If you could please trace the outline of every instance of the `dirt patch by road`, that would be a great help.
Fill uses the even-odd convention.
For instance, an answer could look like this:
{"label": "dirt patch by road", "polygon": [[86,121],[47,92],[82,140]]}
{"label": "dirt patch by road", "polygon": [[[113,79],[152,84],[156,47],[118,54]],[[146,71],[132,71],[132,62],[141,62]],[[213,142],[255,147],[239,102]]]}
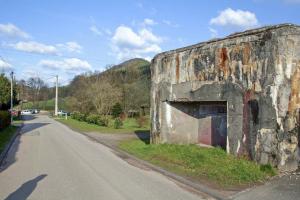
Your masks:
{"label": "dirt patch by road", "polygon": [[107,146],[111,146],[117,148],[119,143],[124,140],[137,139],[139,139],[147,143],[149,143],[150,138],[150,134],[149,131],[137,131],[139,132],[131,133],[123,133],[119,134],[115,133],[113,134],[108,134],[96,132],[91,132],[83,133],[86,135],[99,142],[106,144]]}

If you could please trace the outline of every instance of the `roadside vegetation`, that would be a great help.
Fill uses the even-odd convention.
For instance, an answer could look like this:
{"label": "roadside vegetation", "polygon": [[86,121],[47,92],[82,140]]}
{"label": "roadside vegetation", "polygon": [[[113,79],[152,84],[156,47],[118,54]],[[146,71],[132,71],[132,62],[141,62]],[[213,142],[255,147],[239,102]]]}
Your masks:
{"label": "roadside vegetation", "polygon": [[[0,129],[0,153],[2,153],[2,152],[5,147],[9,142],[16,132],[18,127],[19,126],[24,122],[20,119],[16,117],[14,117],[14,121],[12,125],[8,125],[3,128]],[[10,118],[9,119],[10,121]]]}
{"label": "roadside vegetation", "polygon": [[[150,101],[150,75],[150,64],[148,61],[141,59],[132,59],[117,65],[108,65],[105,71],[101,72],[96,71],[75,76],[68,85],[59,87],[58,92],[59,100],[58,102],[59,110],[63,110],[69,112],[77,111],[86,115],[91,114],[106,115],[110,115],[113,107],[115,104],[119,103],[125,114],[131,116],[141,112],[149,113]],[[27,109],[54,110],[55,87],[51,87],[44,81],[37,77],[32,77],[27,80],[19,80],[17,83],[19,96],[22,101],[19,106],[20,109]]]}
{"label": "roadside vegetation", "polygon": [[276,171],[269,165],[259,165],[251,161],[241,158],[237,158],[232,155],[227,154],[225,151],[219,148],[206,148],[193,145],[160,144],[156,145],[150,145],[148,141],[134,140],[128,140],[120,143],[119,147],[127,152],[158,166],[183,176],[191,178],[200,181],[208,181],[222,188],[226,188],[251,185],[255,183],[265,181],[270,177],[275,175]]}
{"label": "roadside vegetation", "polygon": [[[0,153],[2,152],[6,145],[14,134],[17,128],[15,125],[22,123],[19,119],[19,113],[18,112],[9,112],[10,104],[11,90],[10,85],[10,81],[8,77],[6,77],[4,73],[1,73],[0,76]],[[16,97],[17,95],[18,89],[16,85],[17,84],[14,84],[13,91],[13,103],[17,104],[18,102]],[[13,116],[14,120],[18,120],[16,124],[12,125],[11,124],[11,113],[13,114]]]}
{"label": "roadside vegetation", "polygon": [[[20,110],[31,109],[37,109],[41,110],[52,111],[53,113],[55,106],[55,99],[50,99],[46,100],[40,100],[35,102],[31,101],[22,103],[17,106]],[[59,106],[61,110],[67,110],[66,107],[66,100],[63,98],[59,98]]]}
{"label": "roadside vegetation", "polygon": [[[135,118],[127,118],[127,117],[123,119],[119,117],[115,118],[111,116],[107,116],[104,118],[103,116],[93,115],[85,116],[81,114],[75,112],[75,116],[74,113],[67,119],[65,119],[65,117],[56,118],[56,120],[66,125],[75,130],[77,130],[81,132],[89,132],[112,133],[133,133],[136,131],[149,131],[149,118],[148,116],[144,116]],[[140,123],[141,119],[142,117],[143,119],[143,123]],[[77,118],[73,117],[76,116]]]}
{"label": "roadside vegetation", "polygon": [[15,133],[17,129],[17,127],[12,125],[13,126],[9,126],[4,129],[0,131],[0,152],[1,154],[6,145],[11,139],[12,137]]}
{"label": "roadside vegetation", "polygon": [[[61,86],[58,90],[59,96],[58,105],[59,109],[72,114],[71,116],[72,120],[65,121],[60,119],[60,121],[78,129],[82,131],[90,130],[94,131],[117,132],[132,132],[136,130],[149,129],[149,119],[144,116],[149,115],[150,105],[150,63],[142,59],[132,59],[117,65],[107,66],[105,71],[82,74],[74,77],[72,81],[66,86]],[[40,78],[30,78],[26,81],[21,79],[18,83],[20,96],[23,101],[19,104],[20,109],[36,109],[54,111],[54,106],[55,88],[49,87]]]}

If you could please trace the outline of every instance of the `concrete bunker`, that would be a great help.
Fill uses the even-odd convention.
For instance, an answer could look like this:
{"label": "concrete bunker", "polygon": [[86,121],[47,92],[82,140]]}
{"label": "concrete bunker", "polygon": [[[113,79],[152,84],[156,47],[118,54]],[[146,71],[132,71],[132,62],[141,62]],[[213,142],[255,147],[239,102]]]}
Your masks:
{"label": "concrete bunker", "polygon": [[164,143],[195,144],[202,143],[214,146],[221,146],[230,154],[247,156],[261,164],[270,164],[277,167],[283,171],[294,170],[298,168],[299,129],[300,89],[300,27],[292,24],[284,24],[273,26],[265,27],[234,34],[222,39],[213,40],[159,54],[152,60],[151,69],[152,78],[151,93],[151,143]]}

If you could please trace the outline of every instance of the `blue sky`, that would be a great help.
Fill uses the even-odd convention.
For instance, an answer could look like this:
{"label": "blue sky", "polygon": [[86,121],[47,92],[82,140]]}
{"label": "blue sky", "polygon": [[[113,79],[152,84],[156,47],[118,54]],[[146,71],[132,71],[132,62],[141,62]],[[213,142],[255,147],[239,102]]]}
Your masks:
{"label": "blue sky", "polygon": [[51,75],[59,74],[61,84],[66,84],[74,75],[90,71],[102,71],[107,65],[119,63],[129,58],[140,57],[150,60],[156,53],[185,46],[218,37],[223,37],[231,33],[261,26],[280,23],[291,23],[300,24],[300,0],[213,0],[207,1],[195,0],[175,1],[167,0],[163,1],[155,0],[148,1],[144,0],[118,0],[103,1],[89,0],[75,1],[67,0],[63,1],[55,0],[41,1],[35,0],[0,0],[1,5],[0,20],[0,70],[5,72],[14,71],[18,79],[26,79],[31,76],[39,76],[52,85]]}

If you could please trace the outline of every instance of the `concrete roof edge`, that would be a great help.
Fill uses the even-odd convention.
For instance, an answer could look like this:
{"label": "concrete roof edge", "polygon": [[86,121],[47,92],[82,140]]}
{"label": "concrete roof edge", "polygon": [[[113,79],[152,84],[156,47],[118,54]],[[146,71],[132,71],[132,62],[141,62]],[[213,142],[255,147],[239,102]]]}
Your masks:
{"label": "concrete roof edge", "polygon": [[260,27],[259,28],[251,29],[245,31],[233,33],[227,36],[226,37],[213,39],[195,44],[180,48],[167,51],[160,53],[154,56],[153,60],[160,56],[164,56],[169,55],[175,53],[179,53],[183,51],[202,46],[206,44],[216,43],[217,42],[235,38],[238,37],[244,36],[253,35],[266,31],[270,30],[279,29],[284,27],[288,27],[299,28],[300,30],[300,26],[295,24],[289,23],[284,23],[282,24],[272,25]]}

